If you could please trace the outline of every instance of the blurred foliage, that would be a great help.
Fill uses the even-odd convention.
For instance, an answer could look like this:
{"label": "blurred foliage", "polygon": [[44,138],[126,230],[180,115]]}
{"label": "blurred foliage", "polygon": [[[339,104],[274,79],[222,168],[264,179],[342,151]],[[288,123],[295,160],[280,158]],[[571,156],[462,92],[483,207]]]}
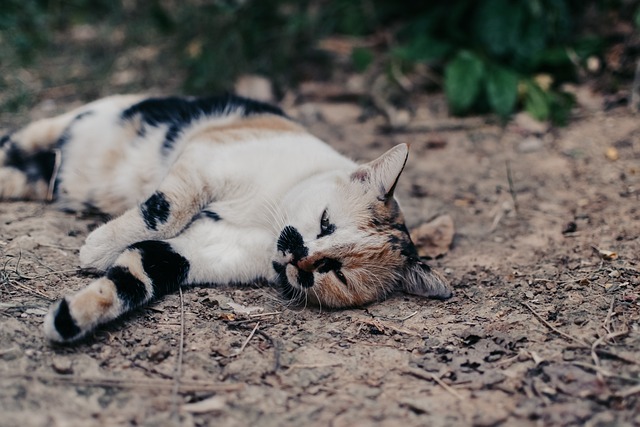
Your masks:
{"label": "blurred foliage", "polygon": [[[364,72],[375,63],[408,73],[416,66],[425,65],[442,75],[451,111],[455,114],[491,111],[505,118],[520,106],[540,120],[566,121],[572,102],[571,97],[560,90],[561,84],[576,78],[577,67],[591,56],[601,54],[605,41],[596,34],[587,35],[577,30],[586,10],[610,11],[633,2],[626,0],[482,0],[436,0],[417,2],[377,0],[3,0],[0,6],[0,62],[27,64],[55,43],[65,43],[58,37],[74,26],[84,24],[123,28],[125,43],[145,45],[162,44],[162,51],[157,66],[179,66],[186,69],[185,90],[194,93],[228,89],[236,76],[242,73],[261,73],[269,76],[282,86],[316,74],[330,60],[329,55],[318,48],[319,41],[330,35],[344,35],[363,38],[384,34],[384,46],[363,47],[355,44],[349,57],[353,71]],[[640,24],[640,8],[634,7],[629,19]],[[176,60],[164,65],[164,57]]]}

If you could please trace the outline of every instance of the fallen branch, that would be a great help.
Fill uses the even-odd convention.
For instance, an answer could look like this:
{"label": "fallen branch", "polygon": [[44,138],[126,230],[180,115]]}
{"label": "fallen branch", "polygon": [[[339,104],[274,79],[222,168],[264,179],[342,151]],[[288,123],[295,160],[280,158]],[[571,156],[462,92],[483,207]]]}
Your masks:
{"label": "fallen branch", "polygon": [[409,374],[419,378],[427,380],[431,380],[435,382],[448,392],[458,399],[463,401],[463,397],[454,389],[441,380],[438,376],[432,373],[420,370],[420,369],[408,367],[403,373]]}
{"label": "fallen branch", "polygon": [[565,333],[555,327],[548,322],[539,314],[528,304],[524,302],[521,303],[530,310],[535,317],[548,328],[560,335],[566,338],[579,344],[584,347],[590,348],[591,346],[590,344],[578,338],[571,335]]}

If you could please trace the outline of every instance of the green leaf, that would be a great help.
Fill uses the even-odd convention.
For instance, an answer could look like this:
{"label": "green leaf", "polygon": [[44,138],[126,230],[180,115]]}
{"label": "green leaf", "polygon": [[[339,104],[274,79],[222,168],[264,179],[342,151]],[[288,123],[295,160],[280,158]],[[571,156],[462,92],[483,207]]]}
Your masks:
{"label": "green leaf", "polygon": [[517,45],[524,5],[505,0],[485,0],[477,3],[479,8],[476,16],[474,20],[476,24],[475,27],[476,36],[483,44],[487,50],[493,55],[501,56],[511,52],[513,44]]}
{"label": "green leaf", "polygon": [[394,50],[393,53],[398,58],[411,62],[427,62],[440,60],[449,55],[453,48],[451,44],[444,41],[440,41],[425,35],[412,39],[409,43]]}
{"label": "green leaf", "polygon": [[357,72],[361,73],[365,71],[369,66],[375,57],[373,53],[370,49],[357,47],[352,50],[351,55],[351,59],[354,66]]}
{"label": "green leaf", "polygon": [[550,101],[548,98],[546,93],[533,81],[528,81],[526,86],[525,107],[526,111],[533,117],[541,121],[548,119],[550,115]]}
{"label": "green leaf", "polygon": [[502,117],[508,116],[513,110],[517,101],[518,85],[518,77],[516,73],[511,70],[497,66],[490,67],[486,80],[486,86],[489,103],[494,111]]}
{"label": "green leaf", "polygon": [[572,94],[561,92],[556,93],[552,93],[550,119],[554,124],[563,126],[567,124],[573,107],[575,103],[575,99]]}
{"label": "green leaf", "polygon": [[453,114],[462,114],[468,111],[475,102],[482,87],[484,72],[484,64],[477,56],[470,52],[466,51],[462,51],[445,67],[445,89],[449,104]]}

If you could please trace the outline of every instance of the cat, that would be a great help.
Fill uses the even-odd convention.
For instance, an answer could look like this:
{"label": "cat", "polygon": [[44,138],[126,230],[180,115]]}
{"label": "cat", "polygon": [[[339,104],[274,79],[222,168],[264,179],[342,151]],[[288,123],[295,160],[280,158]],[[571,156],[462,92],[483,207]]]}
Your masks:
{"label": "cat", "polygon": [[50,341],[64,343],[75,341],[98,327],[185,285],[250,283],[263,279],[274,284],[286,300],[329,308],[355,307],[381,300],[396,290],[444,300],[453,294],[448,282],[419,258],[393,193],[408,156],[408,145],[399,144],[369,163],[358,165],[310,134],[275,106],[229,94],[210,98],[119,96],[104,98],[57,117],[34,122],[0,140],[0,200],[28,199],[54,201],[59,208],[70,211],[97,210],[113,218],[89,234],[79,254],[81,267],[105,272],[85,288],[54,303],[44,320],[44,334]]}

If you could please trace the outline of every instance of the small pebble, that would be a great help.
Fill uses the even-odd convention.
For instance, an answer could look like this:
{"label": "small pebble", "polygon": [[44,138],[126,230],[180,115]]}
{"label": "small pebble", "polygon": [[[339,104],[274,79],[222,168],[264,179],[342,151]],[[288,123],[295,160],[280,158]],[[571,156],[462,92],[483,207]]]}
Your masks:
{"label": "small pebble", "polygon": [[537,137],[531,136],[526,138],[518,144],[517,149],[520,153],[527,153],[539,151],[543,146],[543,141]]}
{"label": "small pebble", "polygon": [[55,357],[52,362],[52,367],[56,373],[65,375],[72,374],[73,372],[72,360],[65,358],[59,357]]}

